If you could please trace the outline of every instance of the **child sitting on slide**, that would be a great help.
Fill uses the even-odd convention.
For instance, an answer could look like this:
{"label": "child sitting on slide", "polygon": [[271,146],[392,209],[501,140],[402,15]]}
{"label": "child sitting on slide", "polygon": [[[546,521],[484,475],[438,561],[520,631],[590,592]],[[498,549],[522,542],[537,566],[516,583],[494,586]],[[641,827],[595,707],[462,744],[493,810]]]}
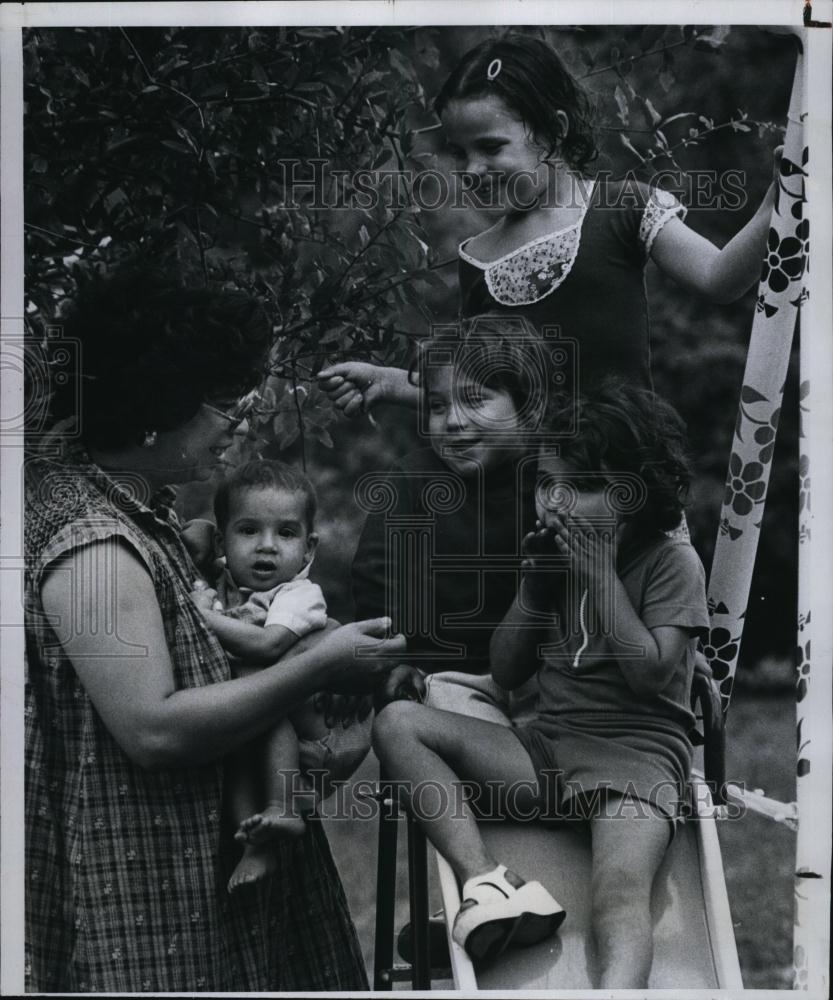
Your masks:
{"label": "child sitting on slide", "polygon": [[[507,727],[405,701],[391,703],[375,718],[373,743],[378,756],[437,850],[449,861],[462,886],[462,904],[453,924],[453,938],[477,960],[491,959],[509,945],[530,944],[554,934],[564,917],[563,910],[539,882],[528,882],[488,853],[470,807],[454,795],[457,781],[498,792],[500,815],[528,817],[535,808],[589,820],[592,840],[592,924],[601,974],[600,988],[646,988],[653,958],[651,892],[654,878],[681,815],[690,767],[690,694],[697,636],[708,628],[703,566],[687,539],[666,534],[679,523],[689,476],[684,459],[682,422],[670,407],[645,389],[609,382],[579,401],[577,431],[567,434],[570,422],[561,410],[551,417],[550,428],[561,435],[558,451],[543,449],[538,458],[537,528],[525,536],[523,572],[517,597],[491,641],[492,678],[503,688],[516,688],[537,671],[539,694],[536,716],[528,724]],[[455,809],[435,810],[437,798],[412,794],[425,780],[446,790],[440,801],[457,804]],[[421,808],[430,797],[431,813]]]}
{"label": "child sitting on slide", "polygon": [[[314,529],[317,498],[311,480],[294,468],[278,461],[252,461],[236,469],[217,491],[214,503],[217,524],[213,552],[226,562],[212,588],[199,580],[192,596],[224,648],[235,658],[237,674],[275,663],[303,638],[328,628],[327,608],[320,587],[307,578],[318,539]],[[346,779],[359,766],[369,750],[370,720],[349,724],[341,720],[330,724],[312,700],[301,704],[288,718],[278,721],[262,743],[235,755],[231,766],[230,807],[244,853],[229,882],[230,893],[273,872],[277,859],[272,842],[277,838],[304,834],[306,813],[315,807],[318,792],[329,793],[333,781]],[[191,550],[199,549],[200,524],[191,524]],[[301,771],[316,783],[315,792],[300,777]]]}

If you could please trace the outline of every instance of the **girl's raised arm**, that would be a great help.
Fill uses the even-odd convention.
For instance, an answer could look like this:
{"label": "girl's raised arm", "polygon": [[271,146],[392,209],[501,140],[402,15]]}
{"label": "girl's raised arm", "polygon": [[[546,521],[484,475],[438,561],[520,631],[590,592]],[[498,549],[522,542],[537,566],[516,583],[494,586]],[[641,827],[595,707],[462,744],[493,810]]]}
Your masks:
{"label": "girl's raised arm", "polygon": [[419,399],[419,387],[410,382],[407,370],[357,361],[340,362],[323,370],[318,373],[319,386],[346,416],[353,416],[367,411],[376,403],[385,402],[417,408]]}
{"label": "girl's raised arm", "polygon": [[520,595],[515,600],[501,623],[493,633],[490,645],[490,660],[492,677],[499,686],[507,690],[514,690],[534,675],[540,665],[538,649],[547,640],[548,626],[541,623],[538,615],[530,611],[527,601]]}
{"label": "girl's raised arm", "polygon": [[[356,646],[378,650],[380,655],[395,656],[405,649],[404,638],[382,639],[390,620],[382,619],[335,628],[314,648],[246,677],[180,690],[175,689],[172,665],[153,582],[143,562],[128,548],[113,539],[78,548],[44,577],[41,594],[44,610],[68,636],[63,648],[109,732],[133,762],[147,769],[196,766],[219,758],[267,730],[301,701],[343,673],[377,672],[384,661],[355,656]],[[99,629],[100,608],[92,595],[79,600],[72,581],[89,579],[91,568],[102,565],[113,566],[115,630]]]}
{"label": "girl's raised arm", "polygon": [[[743,228],[721,249],[691,229],[679,218],[671,218],[656,236],[651,251],[651,257],[661,270],[685,287],[721,304],[732,302],[741,296],[753,285],[760,275],[775,197],[775,182],[772,183],[755,214]],[[776,153],[775,175],[780,167],[780,146]]]}

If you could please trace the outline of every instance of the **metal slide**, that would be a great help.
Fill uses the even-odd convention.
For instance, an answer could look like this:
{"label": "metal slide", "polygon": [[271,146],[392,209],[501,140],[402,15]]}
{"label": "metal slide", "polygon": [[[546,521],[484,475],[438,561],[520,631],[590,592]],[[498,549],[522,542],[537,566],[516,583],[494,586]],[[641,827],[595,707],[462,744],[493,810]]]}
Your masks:
{"label": "metal slide", "polygon": [[[589,929],[590,847],[587,824],[542,825],[542,824],[481,823],[481,830],[491,854],[529,878],[539,880],[567,910],[567,918],[554,938],[533,947],[507,950],[495,963],[483,968],[474,967],[467,953],[450,939],[450,928],[460,904],[458,881],[444,859],[437,856],[455,988],[466,993],[475,990],[573,990],[598,988],[597,968]],[[694,785],[699,817],[682,824],[657,875],[653,893],[655,955],[649,989],[743,989],[711,800],[706,785],[697,780]]]}

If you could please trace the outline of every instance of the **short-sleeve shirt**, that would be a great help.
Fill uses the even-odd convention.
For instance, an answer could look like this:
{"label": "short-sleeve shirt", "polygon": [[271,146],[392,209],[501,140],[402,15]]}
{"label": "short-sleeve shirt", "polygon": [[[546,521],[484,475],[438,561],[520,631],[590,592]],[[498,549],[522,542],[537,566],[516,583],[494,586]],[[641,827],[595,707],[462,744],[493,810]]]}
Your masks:
{"label": "short-sleeve shirt", "polygon": [[26,666],[25,705],[26,989],[33,992],[138,992],[359,990],[368,988],[361,953],[337,873],[321,827],[313,822],[304,838],[276,845],[280,860],[275,876],[230,897],[225,886],[240,854],[222,817],[223,761],[151,771],[140,768],[121,750],[95,710],[65,651],[71,623],[48,622],[39,596],[45,575],[70,553],[89,554],[92,581],[101,588],[101,628],[116,627],[107,611],[108,565],[91,563],[99,541],[118,539],[142,561],[153,581],[162,616],[176,690],[195,688],[231,678],[227,657],[189,596],[196,571],[182,544],[169,490],[152,498],[133,495],[77,454],[72,461],[35,460],[27,463],[25,500]]}
{"label": "short-sleeve shirt", "polygon": [[563,368],[563,389],[586,388],[601,376],[612,373],[650,387],[650,332],[644,270],[655,236],[672,217],[683,217],[686,209],[668,192],[631,180],[616,182],[596,180],[579,221],[566,229],[541,237],[492,262],[484,263],[467,253],[468,240],[459,246],[459,275],[462,317],[507,312],[525,317],[541,332],[557,327],[562,337],[577,344],[578,356]]}
{"label": "short-sleeve shirt", "polygon": [[694,721],[689,704],[696,636],[708,628],[704,572],[696,553],[687,541],[660,536],[656,541],[620,562],[617,572],[638,616],[648,628],[675,626],[688,630],[691,637],[665,688],[652,695],[636,695],[628,685],[618,659],[613,659],[603,636],[588,634],[587,620],[563,599],[557,609],[560,618],[552,629],[538,676],[539,700],[537,716],[516,730],[538,773],[543,790],[556,778],[552,804],[569,802],[578,793],[585,795],[601,788],[650,803],[671,820],[679,815],[691,766],[691,746],[688,735]]}
{"label": "short-sleeve shirt", "polygon": [[[604,636],[596,634],[585,635],[575,609],[570,612],[562,602],[557,609],[558,621],[550,631],[539,675],[539,713],[555,716],[564,715],[575,721],[583,714],[609,713],[632,716],[649,716],[670,720],[687,733],[694,725],[690,699],[697,636],[706,632],[709,622],[705,596],[705,575],[701,561],[690,542],[662,535],[626,559],[618,571],[619,578],[639,618],[648,629],[666,626],[677,626],[690,632],[691,637],[665,688],[652,696],[636,695],[627,683],[618,661],[611,656]],[[634,648],[634,660],[641,659],[640,649]]]}
{"label": "short-sleeve shirt", "polygon": [[277,585],[266,591],[255,591],[249,588],[237,586],[226,567],[216,582],[218,598],[223,605],[225,614],[238,620],[261,627],[276,625],[285,627],[300,637],[325,626],[327,622],[326,604],[320,587],[308,579],[308,564],[291,580]]}

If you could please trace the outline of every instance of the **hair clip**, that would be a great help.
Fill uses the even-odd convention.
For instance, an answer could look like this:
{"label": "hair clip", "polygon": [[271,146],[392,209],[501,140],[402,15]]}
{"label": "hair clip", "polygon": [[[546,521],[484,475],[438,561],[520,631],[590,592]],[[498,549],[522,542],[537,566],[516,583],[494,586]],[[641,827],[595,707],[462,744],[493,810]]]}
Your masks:
{"label": "hair clip", "polygon": [[502,62],[499,58],[495,58],[490,63],[487,69],[487,78],[490,82],[495,80],[502,70]]}

